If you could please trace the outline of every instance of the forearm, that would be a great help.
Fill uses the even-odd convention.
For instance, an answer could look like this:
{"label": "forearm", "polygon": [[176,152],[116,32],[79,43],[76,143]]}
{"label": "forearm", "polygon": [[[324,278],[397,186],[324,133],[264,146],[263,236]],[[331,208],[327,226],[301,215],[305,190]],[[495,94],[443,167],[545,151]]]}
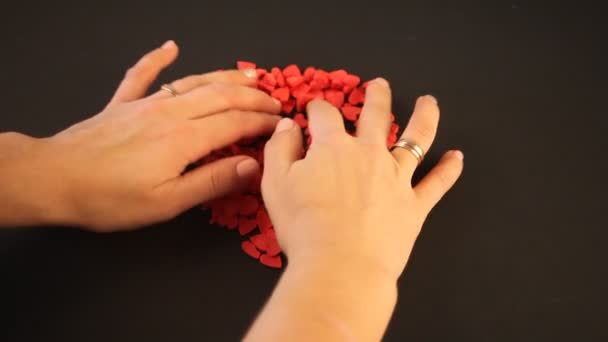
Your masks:
{"label": "forearm", "polygon": [[18,133],[0,133],[0,226],[23,226],[59,223],[59,184],[52,184],[47,176],[51,171],[43,163],[37,152],[41,141]]}
{"label": "forearm", "polygon": [[380,341],[391,316],[397,297],[396,280],[389,277],[384,273],[374,270],[368,271],[353,262],[337,264],[326,262],[299,264],[295,262],[289,265],[266,306],[246,337],[246,341],[370,341]]}

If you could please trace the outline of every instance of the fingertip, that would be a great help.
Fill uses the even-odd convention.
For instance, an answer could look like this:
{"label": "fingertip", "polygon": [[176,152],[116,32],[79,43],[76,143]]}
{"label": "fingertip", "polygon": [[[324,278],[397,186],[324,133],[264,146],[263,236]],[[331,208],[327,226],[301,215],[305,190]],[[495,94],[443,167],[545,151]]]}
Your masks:
{"label": "fingertip", "polygon": [[168,40],[160,47],[163,49],[168,49],[166,50],[177,48],[177,45],[174,40]]}
{"label": "fingertip", "polygon": [[444,156],[439,163],[445,165],[447,170],[449,170],[448,173],[453,175],[454,182],[459,178],[461,173],[462,173],[463,167],[464,154],[459,150],[450,150],[444,154]]}
{"label": "fingertip", "polygon": [[295,123],[292,119],[288,118],[282,118],[277,124],[275,128],[275,134],[278,133],[285,131],[286,131],[295,127]]}
{"label": "fingertip", "polygon": [[414,114],[425,117],[427,121],[428,120],[439,120],[440,112],[439,106],[438,106],[436,98],[430,95],[425,95],[418,98],[416,102],[414,110]]}
{"label": "fingertip", "polygon": [[417,99],[417,103],[420,104],[428,104],[436,106],[438,106],[438,101],[436,97],[432,95],[428,94],[426,95],[421,96]]}
{"label": "fingertip", "polygon": [[319,112],[323,112],[329,110],[338,110],[337,108],[328,102],[322,99],[314,99],[307,103],[306,108],[309,117],[314,116],[315,116],[315,113]]}
{"label": "fingertip", "polygon": [[443,156],[440,161],[440,164],[447,165],[453,170],[458,169],[462,169],[464,157],[464,154],[459,150],[448,150]]}
{"label": "fingertip", "polygon": [[278,99],[274,98],[272,98],[272,100],[276,108],[275,112],[277,113],[280,112],[282,104],[281,103]]}
{"label": "fingertip", "polygon": [[253,80],[257,80],[257,74],[256,70],[251,68],[241,70],[241,71],[246,77]]}
{"label": "fingertip", "polygon": [[172,40],[167,40],[161,47],[154,49],[143,56],[127,71],[124,78],[115,93],[108,106],[121,102],[133,101],[144,97],[150,86],[158,76],[161,71],[169,65],[173,63],[177,57],[178,51],[176,43]]}
{"label": "fingertip", "polygon": [[450,153],[450,154],[459,160],[462,161],[464,160],[464,155],[462,151],[458,150],[453,150],[448,152]]}
{"label": "fingertip", "polygon": [[372,81],[372,84],[380,85],[380,86],[388,88],[390,87],[390,84],[385,78],[379,77]]}
{"label": "fingertip", "polygon": [[434,103],[436,105],[438,105],[438,101],[436,97],[432,95],[428,94],[425,97],[430,101]]}
{"label": "fingertip", "polygon": [[167,65],[173,62],[177,57],[179,53],[179,48],[177,44],[174,40],[168,40],[161,46],[160,50],[164,52],[165,65],[166,64]]}
{"label": "fingertip", "polygon": [[247,180],[259,175],[261,170],[259,164],[254,158],[247,157],[242,160],[236,165],[236,171],[239,178]]}
{"label": "fingertip", "polygon": [[416,194],[427,207],[430,211],[454,185],[462,175],[463,169],[463,155],[461,151],[457,150],[451,150],[444,154],[436,166],[432,168],[429,172],[415,187]]}
{"label": "fingertip", "polygon": [[271,138],[265,145],[264,162],[264,174],[280,174],[288,170],[290,165],[301,157],[300,151],[302,148],[302,140],[301,131],[295,121],[289,118],[284,118],[279,121]]}
{"label": "fingertip", "polygon": [[331,105],[324,100],[320,99],[314,99],[310,101],[309,101],[307,105],[306,104],[307,110],[310,110],[311,108],[328,105]]}

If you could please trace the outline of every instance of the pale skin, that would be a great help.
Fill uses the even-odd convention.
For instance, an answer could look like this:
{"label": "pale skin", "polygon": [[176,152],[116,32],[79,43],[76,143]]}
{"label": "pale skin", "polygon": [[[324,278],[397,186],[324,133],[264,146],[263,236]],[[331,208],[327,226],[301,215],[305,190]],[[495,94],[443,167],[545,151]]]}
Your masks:
{"label": "pale skin", "polygon": [[[235,156],[199,166],[185,174],[186,167],[216,149],[247,137],[273,134],[266,146],[262,193],[288,264],[274,292],[246,335],[245,341],[381,341],[398,296],[396,283],[403,271],[426,216],[457,180],[463,170],[463,153],[455,150],[446,152],[436,166],[416,185],[412,186],[411,177],[419,161],[404,148],[388,152],[385,144],[390,127],[391,91],[387,80],[377,78],[368,85],[364,107],[355,137],[346,134],[340,113],[327,102],[315,100],[307,108],[313,144],[303,157],[301,132],[291,119],[279,119],[280,104],[264,93],[255,89],[256,78],[253,70],[219,72],[190,76],[172,83],[180,95],[176,97],[163,90],[147,95],[150,85],[162,70],[176,59],[179,48],[171,41],[143,57],[126,75],[109,104],[102,112],[51,137],[38,139],[17,133],[0,133],[0,226],[69,225],[99,232],[109,232],[134,229],[169,219],[194,206],[238,190],[260,176],[260,166],[248,156]],[[439,119],[439,108],[434,97],[424,96],[418,99],[411,119],[402,136],[428,151],[434,139]]]}

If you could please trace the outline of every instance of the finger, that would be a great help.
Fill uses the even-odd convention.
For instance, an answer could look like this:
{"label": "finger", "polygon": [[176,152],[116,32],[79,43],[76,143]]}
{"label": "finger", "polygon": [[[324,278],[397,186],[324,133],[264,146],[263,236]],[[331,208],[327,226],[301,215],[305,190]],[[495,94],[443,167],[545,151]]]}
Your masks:
{"label": "finger", "polygon": [[265,145],[264,158],[264,174],[262,182],[266,182],[270,179],[280,179],[286,175],[290,167],[293,163],[301,158],[303,149],[302,142],[302,135],[301,130],[292,119],[285,118],[279,121],[271,138]]}
{"label": "finger", "polygon": [[264,135],[270,135],[280,118],[279,116],[265,113],[236,111],[228,111],[226,112],[196,120],[190,122],[194,129],[194,141],[190,140],[183,140],[187,144],[184,148],[190,150],[190,162],[195,162],[212,151],[225,147],[238,141],[245,138],[251,138]]}
{"label": "finger", "polygon": [[[407,126],[402,134],[401,139],[405,139],[416,144],[421,147],[424,153],[428,153],[430,147],[435,137],[439,119],[439,110],[436,99],[429,95],[417,98],[416,106]],[[418,165],[418,159],[409,151],[403,148],[396,148],[391,152],[404,171],[410,176],[412,175]]]}
{"label": "finger", "polygon": [[[251,87],[257,85],[257,74],[255,69],[244,69],[242,70],[234,70],[213,72],[199,75],[193,75],[174,81],[171,84],[178,94],[184,94],[196,88],[213,83],[217,83],[247,86]],[[174,96],[165,90],[160,90],[151,96],[153,98],[168,98]]]}
{"label": "finger", "polygon": [[415,190],[417,197],[429,212],[454,184],[462,173],[463,167],[463,155],[461,151],[449,151],[444,155],[436,166],[416,185]]}
{"label": "finger", "polygon": [[174,61],[177,57],[179,50],[175,42],[170,40],[166,42],[163,46],[150,52],[143,57],[132,67],[128,70],[112,99],[108,105],[109,106],[119,103],[133,101],[144,97],[150,86],[158,76],[160,72]]}
{"label": "finger", "polygon": [[214,162],[201,166],[166,184],[165,186],[169,187],[169,198],[176,203],[178,213],[215,198],[221,197],[243,188],[256,178],[260,176],[260,167],[256,160],[246,156],[235,156],[218,160]]}
{"label": "finger", "polygon": [[345,133],[345,128],[342,116],[338,110],[328,102],[321,100],[312,100],[307,106],[307,110],[309,121],[309,129],[314,141],[322,140],[335,134]]}
{"label": "finger", "polygon": [[388,83],[385,79],[379,78],[370,83],[366,89],[365,101],[357,127],[357,137],[372,142],[381,144],[385,147],[391,123],[390,117],[391,113],[391,91]]}
{"label": "finger", "polygon": [[163,100],[163,104],[167,112],[176,117],[187,119],[195,119],[230,110],[234,110],[264,112],[274,114],[278,114],[281,109],[281,103],[267,94],[259,90],[248,87],[217,83],[213,83],[208,85],[197,88],[185,94]]}

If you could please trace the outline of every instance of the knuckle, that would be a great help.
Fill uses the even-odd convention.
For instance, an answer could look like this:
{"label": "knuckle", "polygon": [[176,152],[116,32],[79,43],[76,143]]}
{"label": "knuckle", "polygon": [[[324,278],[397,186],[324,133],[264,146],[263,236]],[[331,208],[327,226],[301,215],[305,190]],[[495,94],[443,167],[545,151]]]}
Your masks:
{"label": "knuckle", "polygon": [[221,177],[219,173],[215,167],[210,170],[209,183],[211,193],[216,193],[220,191],[220,179]]}
{"label": "knuckle", "polygon": [[270,96],[257,89],[243,89],[240,98],[244,100],[248,107],[253,108],[265,108],[266,105],[272,101]]}
{"label": "knuckle", "polygon": [[452,170],[446,167],[447,168],[442,168],[438,170],[437,175],[438,182],[440,183],[442,187],[446,188],[450,186],[452,186],[451,185],[453,181],[453,174]]}
{"label": "knuckle", "polygon": [[[26,135],[18,132],[10,131],[8,132],[0,132],[0,142],[5,142],[9,144],[13,144],[13,143],[17,144],[22,143],[26,141],[29,141],[30,139],[31,138]],[[0,155],[1,153],[3,151],[0,151]]]}
{"label": "knuckle", "polygon": [[[381,143],[375,143],[371,145],[367,149],[366,153],[371,157],[374,162],[374,163],[378,163],[382,164],[382,161],[386,159],[388,150],[386,149],[386,145]],[[390,152],[387,156],[391,157]]]}
{"label": "knuckle", "polygon": [[125,73],[124,79],[125,78],[135,78],[139,77],[140,74],[141,76],[141,70],[139,66],[137,65],[130,67]]}
{"label": "knuckle", "polygon": [[142,58],[138,63],[128,69],[127,70],[126,76],[130,78],[137,78],[142,77],[146,72],[147,67],[148,69],[148,63],[146,59]]}
{"label": "knuckle", "polygon": [[391,163],[387,163],[387,161],[392,159],[387,159],[387,155],[385,150],[369,147],[367,151],[363,151],[365,159],[369,164],[369,169],[375,169],[382,170],[383,172],[387,170],[394,171],[394,170],[391,166],[390,170],[386,165],[395,166]]}
{"label": "knuckle", "polygon": [[147,78],[147,72],[139,68],[134,67],[126,74],[125,79],[128,80],[137,81],[141,81]]}
{"label": "knuckle", "polygon": [[420,124],[422,125],[415,125],[414,124],[413,129],[416,135],[422,138],[426,139],[430,139],[434,136],[435,132],[435,130],[432,126],[428,125]]}
{"label": "knuckle", "polygon": [[207,86],[210,91],[219,96],[224,94],[227,92],[228,88],[225,84],[218,82],[212,82],[207,85]]}
{"label": "knuckle", "polygon": [[149,115],[156,114],[164,112],[165,108],[163,103],[159,101],[149,101],[151,102],[146,102],[141,104],[139,107],[137,112],[143,115]]}
{"label": "knuckle", "polygon": [[147,115],[159,112],[160,108],[158,107],[160,107],[159,103],[155,102],[147,102],[149,103],[144,103],[139,106],[138,111],[140,113],[144,115]]}
{"label": "knuckle", "polygon": [[23,134],[13,131],[9,131],[7,132],[3,132],[0,134],[0,138],[7,139],[5,140],[10,140],[20,138],[24,136]]}
{"label": "knuckle", "polygon": [[142,57],[136,64],[138,66],[142,69],[146,69],[153,65],[156,60],[154,53],[152,52]]}
{"label": "knuckle", "polygon": [[323,137],[323,141],[329,145],[339,148],[343,147],[346,143],[344,136],[345,135],[340,132],[331,132],[329,133]]}
{"label": "knuckle", "polygon": [[175,136],[190,137],[194,136],[195,134],[195,130],[193,126],[188,122],[190,121],[185,121],[184,123],[176,124],[176,125],[172,127],[172,131]]}
{"label": "knuckle", "polygon": [[234,102],[234,91],[231,87],[221,83],[217,82],[213,82],[208,85],[208,89],[212,95],[215,99],[224,103],[228,106],[232,105]]}
{"label": "knuckle", "polygon": [[247,80],[246,76],[242,73],[244,72],[238,71],[233,70],[231,71],[221,72],[220,75],[225,81],[225,82],[232,83],[242,83],[242,82]]}
{"label": "knuckle", "polygon": [[173,82],[172,83],[173,87],[182,91],[187,91],[201,84],[200,80],[199,82],[200,76],[191,75],[177,80]]}
{"label": "knuckle", "polygon": [[135,65],[128,69],[126,73],[126,77],[133,78],[140,78],[145,77],[153,66],[154,66],[155,62],[154,56],[149,54],[141,58]]}

